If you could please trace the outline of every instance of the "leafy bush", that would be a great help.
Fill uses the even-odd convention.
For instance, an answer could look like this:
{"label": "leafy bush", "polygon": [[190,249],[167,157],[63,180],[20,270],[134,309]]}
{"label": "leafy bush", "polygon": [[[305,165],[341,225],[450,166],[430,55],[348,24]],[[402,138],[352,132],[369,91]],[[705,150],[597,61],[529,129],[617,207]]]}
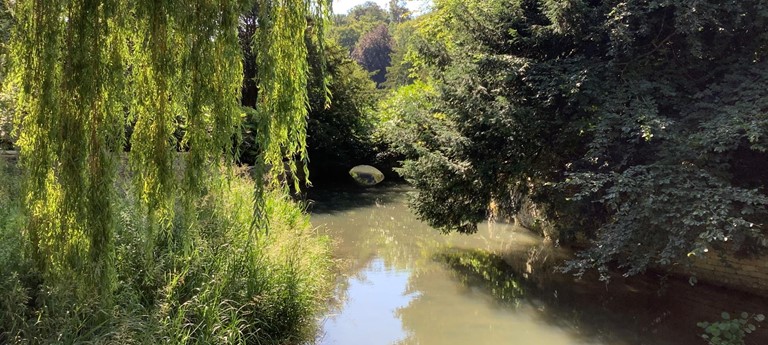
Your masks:
{"label": "leafy bush", "polygon": [[755,331],[757,327],[751,322],[761,322],[765,320],[765,316],[762,314],[751,315],[745,312],[741,313],[738,318],[731,318],[730,313],[724,312],[721,315],[722,320],[711,323],[707,322],[700,322],[696,325],[704,329],[705,334],[702,334],[701,337],[706,340],[709,345],[745,345],[744,339],[746,335]]}

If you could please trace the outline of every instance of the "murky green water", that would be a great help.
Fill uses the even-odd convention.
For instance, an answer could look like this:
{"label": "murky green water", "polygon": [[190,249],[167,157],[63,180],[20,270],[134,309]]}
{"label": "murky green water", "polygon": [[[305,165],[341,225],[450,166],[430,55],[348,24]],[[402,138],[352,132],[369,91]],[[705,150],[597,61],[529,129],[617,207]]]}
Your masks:
{"label": "murky green water", "polygon": [[[402,186],[361,190],[340,190],[320,192],[313,196],[312,223],[337,241],[336,255],[342,265],[336,298],[329,313],[322,318],[320,344],[607,344],[705,344],[698,336],[697,321],[713,320],[724,310],[756,312],[768,312],[768,299],[726,291],[701,285],[694,287],[675,279],[661,280],[654,275],[630,280],[615,280],[606,286],[593,277],[576,280],[569,276],[552,273],[558,259],[569,255],[564,250],[542,243],[541,239],[525,230],[506,224],[483,224],[476,235],[442,235],[414,217],[405,204],[407,189]],[[766,332],[762,331],[747,344],[768,344]]]}

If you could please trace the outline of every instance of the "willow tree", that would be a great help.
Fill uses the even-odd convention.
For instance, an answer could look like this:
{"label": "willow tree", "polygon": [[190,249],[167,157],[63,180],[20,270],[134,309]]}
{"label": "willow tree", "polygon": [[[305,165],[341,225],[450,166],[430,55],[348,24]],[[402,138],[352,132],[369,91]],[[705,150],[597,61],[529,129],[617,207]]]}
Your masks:
{"label": "willow tree", "polygon": [[[174,195],[180,191],[188,199],[201,194],[205,174],[212,162],[233,161],[232,140],[236,138],[242,115],[239,104],[242,75],[242,57],[237,32],[240,14],[254,5],[247,0],[18,0],[11,5],[17,22],[10,43],[11,72],[5,87],[18,90],[16,123],[21,163],[25,172],[25,199],[28,221],[25,231],[29,252],[45,279],[54,281],[72,274],[103,294],[111,291],[110,277],[113,273],[113,214],[117,163],[125,140],[124,125],[129,120],[136,123],[130,139],[130,165],[135,181],[135,193],[148,210],[153,229],[166,229],[173,214]],[[259,119],[263,129],[259,132],[264,165],[280,166],[273,173],[281,173],[283,157],[303,157],[306,109],[307,52],[304,40],[310,17],[319,36],[329,9],[328,0],[258,0],[260,30],[254,39],[260,78]],[[184,178],[181,182],[175,178],[174,161],[178,149],[185,151]],[[173,135],[178,126],[186,128],[180,143]]]}

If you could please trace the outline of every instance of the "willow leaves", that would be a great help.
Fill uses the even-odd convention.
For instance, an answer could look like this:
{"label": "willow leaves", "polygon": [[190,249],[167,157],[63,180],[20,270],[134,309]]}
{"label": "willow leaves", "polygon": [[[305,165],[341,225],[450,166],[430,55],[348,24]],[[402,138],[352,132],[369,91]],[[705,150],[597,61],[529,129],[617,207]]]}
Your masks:
{"label": "willow leaves", "polygon": [[[86,277],[97,271],[94,281],[102,291],[112,288],[104,284],[111,273],[113,210],[117,164],[124,147],[130,147],[129,159],[137,198],[146,206],[152,228],[165,229],[171,223],[177,192],[187,204],[204,190],[206,173],[221,163],[233,163],[242,116],[240,97],[243,75],[243,56],[237,36],[241,13],[255,5],[242,0],[21,0],[12,4],[16,22],[10,45],[11,72],[4,87],[16,90],[18,143],[26,178],[27,235],[31,253],[42,272],[52,279],[66,271],[78,272]],[[259,135],[265,165],[276,166],[274,173],[282,173],[284,157],[305,159],[307,56],[305,41],[309,24],[320,38],[329,8],[326,0],[258,1],[260,29],[254,41],[260,78]],[[184,179],[176,178],[182,160],[176,157],[183,151]],[[127,126],[134,126],[130,136],[124,135]],[[295,173],[297,164],[288,164],[289,170]]]}

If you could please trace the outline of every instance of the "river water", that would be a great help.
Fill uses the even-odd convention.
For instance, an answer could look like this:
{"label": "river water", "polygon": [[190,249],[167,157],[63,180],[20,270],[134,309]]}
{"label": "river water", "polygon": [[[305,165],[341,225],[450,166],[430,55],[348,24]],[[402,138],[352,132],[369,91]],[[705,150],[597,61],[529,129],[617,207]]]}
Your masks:
{"label": "river water", "polygon": [[[661,277],[654,274],[628,279],[617,278],[606,284],[589,275],[580,279],[554,272],[558,264],[571,253],[552,245],[526,230],[509,224],[491,223],[481,224],[479,232],[471,236],[457,234],[443,235],[417,219],[406,206],[408,187],[389,187],[380,188],[326,190],[311,196],[311,223],[335,240],[340,269],[336,295],[327,314],[321,318],[319,344],[421,344],[425,345],[476,344],[655,344],[705,344],[696,325],[698,321],[715,321],[723,311],[768,313],[768,298],[700,285],[692,286],[682,279]],[[768,344],[767,324],[747,338],[747,344]]]}

